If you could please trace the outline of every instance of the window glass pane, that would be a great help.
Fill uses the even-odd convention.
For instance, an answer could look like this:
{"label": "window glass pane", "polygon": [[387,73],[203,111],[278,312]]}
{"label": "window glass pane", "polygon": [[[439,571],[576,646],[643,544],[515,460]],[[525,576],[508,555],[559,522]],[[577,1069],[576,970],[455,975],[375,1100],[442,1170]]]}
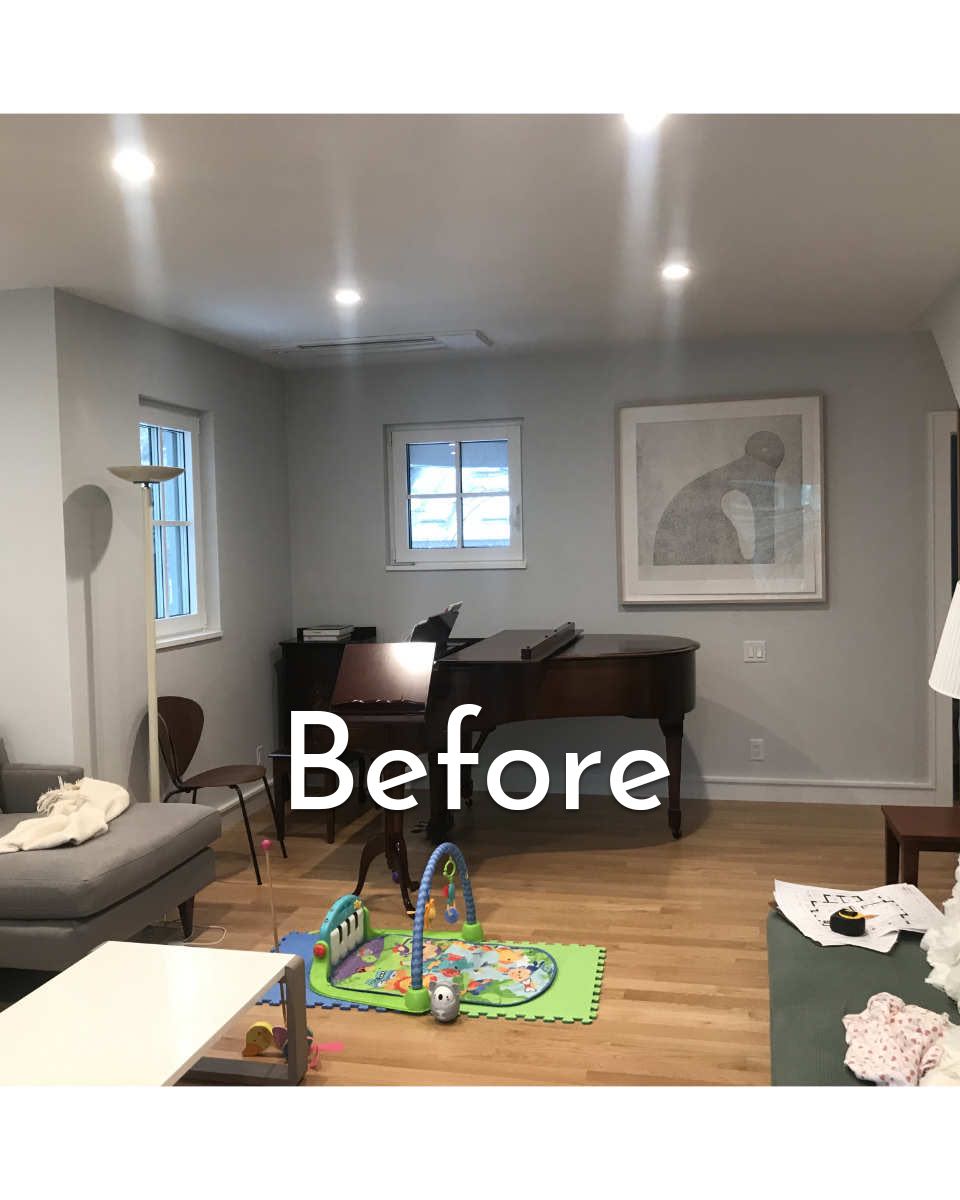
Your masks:
{"label": "window glass pane", "polygon": [[162,561],[162,582],[165,617],[174,617],[186,615],[192,611],[191,596],[191,575],[190,530],[185,526],[160,526],[163,546]]}
{"label": "window glass pane", "polygon": [[[196,550],[193,507],[192,452],[190,432],[141,421],[139,428],[141,462],[153,465],[176,466],[183,468],[183,474],[163,484],[151,484],[154,524],[154,557],[156,596],[156,615],[158,620],[188,615],[198,611],[196,568]],[[170,526],[164,522],[184,522]]]}
{"label": "window glass pane", "polygon": [[409,524],[409,545],[411,549],[426,549],[455,548],[458,544],[457,515],[457,498],[412,499],[408,500]]}
{"label": "window glass pane", "polygon": [[506,495],[492,495],[472,497],[465,495],[463,499],[463,546],[472,548],[506,546],[511,545],[510,512],[510,498]]}
{"label": "window glass pane", "polygon": [[[160,431],[156,425],[140,423],[140,463],[151,465],[160,465],[160,443],[159,439]],[[159,513],[160,496],[159,486],[151,483],[150,487],[154,516],[156,520]]]}
{"label": "window glass pane", "polygon": [[457,492],[456,469],[456,444],[451,442],[408,443],[407,455],[408,494],[412,495],[435,494],[449,494]]}
{"label": "window glass pane", "polygon": [[153,528],[155,604],[155,615],[158,620],[167,616],[164,599],[164,589],[163,544],[161,532],[161,527],[155,524]]}
{"label": "window glass pane", "polygon": [[[184,469],[184,473],[160,485],[161,499],[161,511],[155,514],[156,518],[168,521],[180,521],[189,519],[186,502],[187,492],[187,473]],[[161,465],[186,468],[186,440],[190,435],[184,431],[167,428],[162,428],[160,432],[161,438]]]}
{"label": "window glass pane", "polygon": [[462,489],[464,493],[493,492],[509,492],[508,443],[506,439],[497,440],[467,441],[461,443],[461,455]]}

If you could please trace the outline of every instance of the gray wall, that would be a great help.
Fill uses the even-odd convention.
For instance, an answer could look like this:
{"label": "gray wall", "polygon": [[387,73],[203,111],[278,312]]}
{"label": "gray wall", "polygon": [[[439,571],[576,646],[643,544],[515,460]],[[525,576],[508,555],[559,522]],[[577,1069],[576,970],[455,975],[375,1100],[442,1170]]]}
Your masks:
{"label": "gray wall", "polygon": [[955,394],[960,402],[960,282],[957,282],[942,295],[926,314],[923,323],[932,333],[936,341]]}
{"label": "gray wall", "polygon": [[[905,793],[932,776],[927,675],[930,660],[927,412],[955,407],[953,393],[930,334],[900,336],[735,340],[650,346],[627,353],[572,353],[291,373],[286,380],[294,623],[333,619],[376,624],[386,638],[402,636],[416,619],[455,599],[465,601],[458,632],[480,636],[508,626],[552,626],[568,618],[593,631],[640,631],[690,635],[704,644],[698,658],[698,706],[688,722],[687,794],[896,801],[898,792],[874,792],[874,784],[902,784]],[[614,410],[621,403],[817,393],[825,396],[828,603],[816,606],[618,608],[614,458]],[[410,573],[385,572],[384,423],[523,417],[526,570]],[[517,726],[489,739],[489,756],[516,744],[536,749],[556,768],[564,749],[622,751],[638,742],[655,750],[661,743],[654,726],[637,733],[628,722],[577,722],[561,731],[556,724]],[[766,639],[769,661],[765,666],[743,664],[742,640]],[[767,761],[749,762],[748,739],[765,737]],[[584,775],[584,791],[607,790],[604,770]]]}
{"label": "gray wall", "polygon": [[0,550],[3,582],[0,591],[0,735],[10,759],[72,762],[71,704],[64,571],[64,548],[56,352],[54,334],[54,295],[51,289],[0,293]]}
{"label": "gray wall", "polygon": [[290,611],[287,496],[281,376],[265,365],[60,291],[55,294],[63,460],[63,502],[68,551],[67,566],[76,756],[90,771],[129,783],[142,796],[145,784],[145,649],[141,510],[138,490],[108,474],[108,466],[138,461],[138,408],[140,396],[212,413],[219,536],[220,596],[223,636],[217,640],[160,651],[158,662],[158,691],[195,697],[206,709],[206,727],[195,769],[231,761],[253,761],[258,743],[270,749],[274,739],[274,660],[276,641],[289,634]]}

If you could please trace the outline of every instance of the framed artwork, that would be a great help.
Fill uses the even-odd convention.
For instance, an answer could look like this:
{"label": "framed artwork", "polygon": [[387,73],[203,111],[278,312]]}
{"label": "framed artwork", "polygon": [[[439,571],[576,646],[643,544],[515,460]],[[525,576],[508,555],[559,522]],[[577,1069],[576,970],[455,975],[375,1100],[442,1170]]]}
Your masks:
{"label": "framed artwork", "polygon": [[620,599],[622,604],[735,603],[824,601],[824,512],[821,396],[694,402],[621,408],[618,413],[618,468]]}

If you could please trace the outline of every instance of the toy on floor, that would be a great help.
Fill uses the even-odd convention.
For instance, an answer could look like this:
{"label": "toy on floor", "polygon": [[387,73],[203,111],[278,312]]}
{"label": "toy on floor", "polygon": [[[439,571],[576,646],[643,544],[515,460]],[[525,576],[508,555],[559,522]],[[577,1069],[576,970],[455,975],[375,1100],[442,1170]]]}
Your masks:
{"label": "toy on floor", "polygon": [[[242,1055],[246,1057],[259,1057],[272,1048],[279,1050],[285,1059],[288,1055],[288,1035],[285,984],[281,979],[280,991],[283,1025],[273,1026],[264,1021],[255,1022],[246,1032]],[[271,839],[263,839],[261,846],[264,852],[267,883],[274,937],[274,950],[278,952],[280,942],[275,909],[270,862]],[[307,1069],[318,1069],[320,1052],[336,1052],[342,1050],[342,1043],[320,1043],[316,1041],[308,1026],[306,1033],[307,1041]]]}
{"label": "toy on floor", "polygon": [[245,1043],[242,1051],[243,1057],[258,1057],[274,1044],[274,1027],[266,1022],[259,1021],[253,1024],[247,1031],[245,1037]]}
{"label": "toy on floor", "polygon": [[[368,911],[357,895],[344,895],[331,906],[318,932],[309,971],[309,988],[317,995],[367,1006],[418,1014],[430,1012],[444,1024],[455,1020],[461,1009],[494,1011],[527,1005],[551,988],[557,976],[557,961],[550,952],[540,947],[487,942],[478,918],[470,879],[461,851],[450,842],[435,848],[424,870],[418,894],[412,931],[372,929]],[[434,933],[428,930],[433,876],[442,864],[446,895],[445,919],[457,912],[455,876],[459,875],[466,918],[459,932]]]}
{"label": "toy on floor", "polygon": [[450,1023],[458,1019],[460,1008],[460,989],[458,983],[448,982],[431,982],[429,986],[430,1004],[430,1012],[439,1023]]}

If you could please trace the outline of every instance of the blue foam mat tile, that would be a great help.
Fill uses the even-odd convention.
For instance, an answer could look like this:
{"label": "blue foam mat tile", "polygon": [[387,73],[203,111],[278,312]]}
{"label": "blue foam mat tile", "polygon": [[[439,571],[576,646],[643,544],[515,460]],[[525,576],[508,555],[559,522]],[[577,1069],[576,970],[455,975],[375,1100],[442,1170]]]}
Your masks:
{"label": "blue foam mat tile", "polygon": [[[284,935],[279,944],[279,952],[299,955],[305,963],[306,979],[306,1006],[330,1009],[388,1012],[397,1011],[365,1003],[355,1003],[344,1000],[321,996],[312,990],[309,983],[309,974],[313,961],[313,948],[316,938],[315,934],[295,931]],[[257,1003],[280,1006],[280,987],[278,982]]]}

